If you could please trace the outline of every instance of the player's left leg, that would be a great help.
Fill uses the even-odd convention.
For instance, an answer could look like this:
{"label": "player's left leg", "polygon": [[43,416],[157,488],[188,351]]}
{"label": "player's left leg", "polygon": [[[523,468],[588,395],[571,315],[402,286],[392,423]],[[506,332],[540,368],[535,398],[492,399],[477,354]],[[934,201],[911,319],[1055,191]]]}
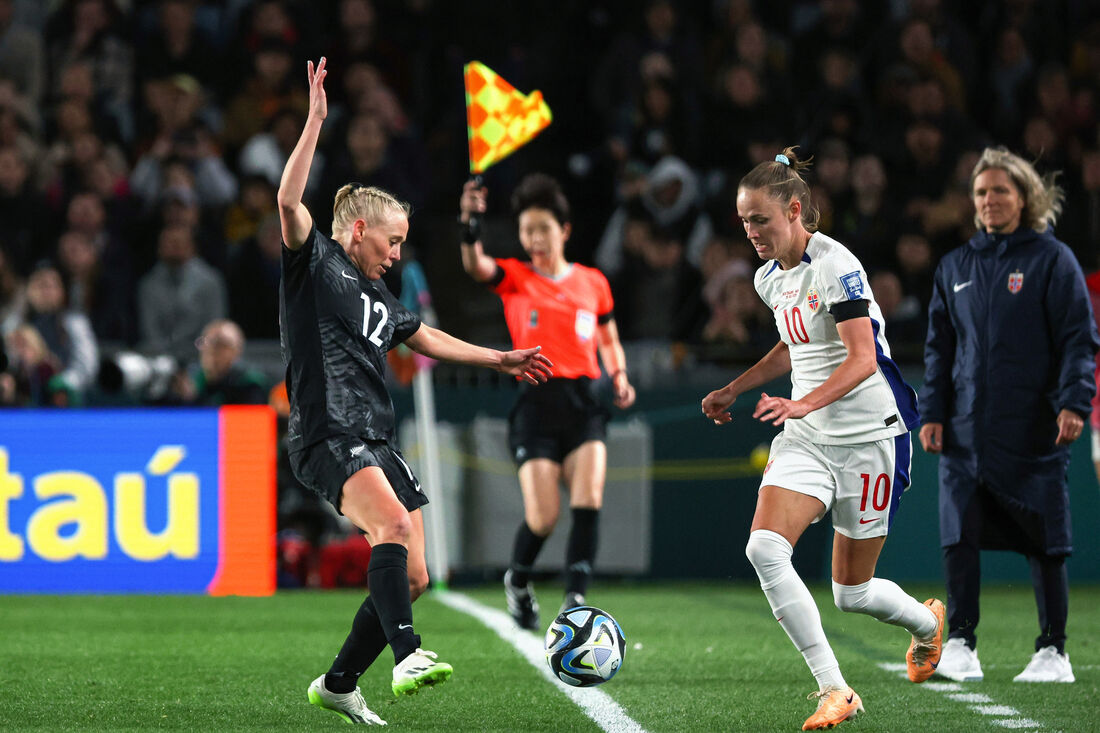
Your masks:
{"label": "player's left leg", "polygon": [[569,489],[572,521],[567,547],[566,560],[565,593],[562,609],[583,605],[590,580],[598,544],[598,528],[606,475],[607,451],[605,443],[599,440],[590,440],[583,443],[567,455],[563,462],[563,477]]}
{"label": "player's left leg", "polygon": [[[450,678],[453,672],[451,665],[437,660],[437,654],[418,647],[414,652],[394,666],[392,688],[395,695],[414,694],[422,687],[444,682]],[[415,601],[428,587],[428,573],[426,563],[423,518],[421,510],[417,509],[409,514],[410,522],[408,566],[410,585],[410,600]]]}
{"label": "player's left leg", "polygon": [[837,531],[834,538],[832,564],[833,579],[832,584],[835,604],[841,611],[863,613],[884,622],[905,628],[913,637],[907,656],[908,676],[913,682],[923,682],[931,676],[938,662],[941,650],[944,610],[943,603],[933,598],[922,604],[907,594],[896,584],[886,579],[873,577],[876,564],[885,540],[885,535],[856,540]]}

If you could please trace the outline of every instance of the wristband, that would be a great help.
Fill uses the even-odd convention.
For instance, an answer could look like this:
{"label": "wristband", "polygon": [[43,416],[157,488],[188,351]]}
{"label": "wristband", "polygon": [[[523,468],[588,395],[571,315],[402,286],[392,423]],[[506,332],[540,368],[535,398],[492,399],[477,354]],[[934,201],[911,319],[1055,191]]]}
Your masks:
{"label": "wristband", "polygon": [[470,215],[468,222],[462,222],[460,216],[459,221],[462,228],[461,233],[461,241],[465,244],[473,244],[479,240],[481,235],[481,221],[479,216]]}

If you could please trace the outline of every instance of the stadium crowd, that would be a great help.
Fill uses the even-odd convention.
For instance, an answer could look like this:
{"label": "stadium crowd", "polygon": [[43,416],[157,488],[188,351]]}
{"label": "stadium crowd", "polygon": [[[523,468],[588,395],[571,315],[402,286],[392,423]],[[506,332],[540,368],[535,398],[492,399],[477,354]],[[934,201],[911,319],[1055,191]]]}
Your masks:
{"label": "stadium crowd", "polygon": [[[324,230],[332,192],[349,179],[380,186],[411,202],[423,219],[453,222],[453,191],[467,173],[461,64],[477,55],[521,89],[541,88],[556,118],[540,141],[489,172],[486,183],[504,188],[532,169],[558,175],[570,197],[586,202],[570,246],[572,259],[600,266],[612,282],[624,341],[658,340],[749,356],[775,342],[772,323],[752,289],[753,258],[733,208],[731,188],[743,173],[793,139],[815,160],[812,195],[823,211],[821,226],[848,244],[868,269],[900,358],[919,359],[934,268],[942,254],[964,242],[974,227],[966,180],[983,145],[1002,144],[1034,160],[1041,172],[1060,171],[1069,199],[1055,233],[1073,248],[1086,272],[1097,269],[1100,237],[1100,10],[1084,0],[986,2],[813,0],[577,1],[549,4],[447,3],[424,0],[253,1],[0,0],[0,309],[6,365],[0,381],[0,402],[19,405],[112,404],[122,401],[192,403],[217,399],[185,385],[187,372],[201,369],[197,342],[210,323],[230,318],[247,340],[277,338],[279,232],[273,192],[305,114],[304,60],[329,57],[331,117],[306,194]],[[431,274],[431,260],[458,259],[447,246],[417,248]],[[123,350],[150,358],[143,371],[118,367]],[[133,384],[159,386],[134,393]]]}

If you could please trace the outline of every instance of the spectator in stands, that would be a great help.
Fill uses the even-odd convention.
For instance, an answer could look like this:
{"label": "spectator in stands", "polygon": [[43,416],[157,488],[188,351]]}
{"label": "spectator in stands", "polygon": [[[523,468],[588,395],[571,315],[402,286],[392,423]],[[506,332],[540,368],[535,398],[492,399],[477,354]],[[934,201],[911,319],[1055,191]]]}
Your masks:
{"label": "spectator in stands", "polygon": [[1028,161],[1002,148],[986,148],[973,171],[971,184],[978,234],[942,259],[936,273],[925,353],[925,378],[920,397],[922,447],[940,455],[940,531],[948,593],[948,638],[937,672],[953,680],[979,680],[984,676],[975,649],[979,617],[980,549],[1009,550],[1025,554],[1030,564],[1041,629],[1031,661],[1015,682],[1074,682],[1073,671],[1065,651],[1069,590],[1064,559],[1072,550],[1067,473],[1070,444],[1080,436],[1095,390],[1095,357],[1100,344],[1082,271],[1067,246],[1053,237],[1052,228],[1062,207],[1063,193],[1050,176],[1043,180]]}
{"label": "spectator in stands", "polygon": [[47,349],[56,359],[58,381],[77,400],[92,386],[98,370],[99,354],[97,339],[86,316],[68,307],[66,290],[59,270],[50,261],[42,261],[35,266],[27,281],[26,294],[26,306],[18,321],[10,321],[1,328],[6,333],[12,332],[20,325],[30,325],[39,334]]}
{"label": "spectator in stands", "polygon": [[229,261],[228,274],[229,308],[232,319],[239,324],[249,338],[277,339],[279,335],[278,301],[279,291],[281,240],[278,216],[272,212],[262,220],[255,235],[241,242],[233,252]]}
{"label": "spectator in stands", "polygon": [[21,319],[26,306],[25,286],[19,273],[13,265],[10,257],[5,248],[0,247],[0,334],[12,329]]}
{"label": "spectator in stands", "polygon": [[307,101],[296,85],[291,83],[292,58],[290,45],[278,39],[263,39],[251,59],[252,72],[245,80],[238,93],[231,97],[226,105],[222,139],[231,151],[237,151],[254,135],[263,131],[273,118],[277,110],[289,107],[304,114],[307,108]]}
{"label": "spectator in stands", "polygon": [[9,266],[24,274],[28,273],[33,263],[42,257],[45,251],[43,236],[47,219],[45,201],[30,179],[30,167],[22,152],[14,145],[0,147],[0,219],[4,222],[3,231],[0,235],[0,246],[8,257]]}
{"label": "spectator in stands", "polygon": [[195,343],[199,356],[198,362],[178,372],[172,383],[172,392],[176,400],[186,405],[217,406],[227,404],[267,404],[269,388],[263,375],[248,366],[242,361],[245,345],[244,334],[234,321],[221,319],[208,323]]}
{"label": "spectator in stands", "polygon": [[158,240],[158,262],[138,283],[137,308],[139,320],[140,349],[153,354],[169,354],[182,363],[191,358],[195,339],[199,337],[205,324],[227,316],[227,295],[222,275],[196,255],[193,231],[185,226],[169,225],[160,232]]}
{"label": "spectator in stands", "polygon": [[57,248],[58,266],[69,285],[69,300],[73,308],[87,317],[98,340],[106,340],[129,344],[136,340],[136,328],[133,316],[133,284],[128,271],[118,266],[107,265],[95,243],[85,232],[71,228],[59,238]]}
{"label": "spectator in stands", "polygon": [[653,222],[655,228],[674,238],[683,249],[686,260],[693,266],[697,266],[713,229],[708,215],[702,209],[702,190],[697,175],[685,162],[670,156],[661,160],[646,176],[635,201],[629,198],[612,214],[595,255],[596,263],[611,279],[615,279],[624,265],[624,229],[630,209],[639,202]]}
{"label": "spectator in stands", "polygon": [[156,24],[154,28],[139,35],[136,50],[138,80],[163,79],[183,74],[194,78],[206,88],[216,88],[220,82],[218,64],[221,54],[215,43],[196,24],[196,0],[159,0],[153,10]]}
{"label": "spectator in stands", "polygon": [[20,94],[27,98],[32,104],[37,105],[42,99],[46,84],[43,42],[41,33],[36,29],[19,24],[13,17],[13,0],[0,0],[0,76],[13,80]]}
{"label": "spectator in stands", "polygon": [[0,373],[0,405],[27,407],[64,406],[68,404],[67,396],[55,380],[59,370],[57,357],[51,353],[41,336],[33,326],[25,323],[16,327],[3,338],[11,358],[7,369]]}
{"label": "spectator in stands", "polygon": [[[103,111],[117,127],[124,142],[133,140],[133,122],[131,107],[134,72],[132,47],[126,38],[123,15],[113,0],[67,0],[49,18],[45,31],[49,68],[56,71],[64,68],[74,61],[88,61],[91,65],[97,98],[102,100]],[[56,93],[61,89],[61,77],[55,73],[52,78],[51,92]]]}
{"label": "spectator in stands", "polygon": [[256,235],[259,228],[264,219],[271,214],[277,213],[275,207],[275,192],[278,184],[271,184],[266,177],[259,175],[242,177],[240,192],[237,200],[228,207],[225,214],[223,238],[228,245],[231,259],[233,254],[241,243]]}

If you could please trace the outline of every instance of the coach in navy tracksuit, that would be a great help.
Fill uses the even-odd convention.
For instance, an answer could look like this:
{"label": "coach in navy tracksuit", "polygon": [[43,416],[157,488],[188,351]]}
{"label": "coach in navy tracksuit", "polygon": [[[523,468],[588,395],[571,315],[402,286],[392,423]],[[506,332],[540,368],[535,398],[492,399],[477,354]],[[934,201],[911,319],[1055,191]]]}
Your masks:
{"label": "coach in navy tracksuit", "polygon": [[940,530],[948,592],[948,636],[937,672],[954,680],[980,680],[983,674],[975,650],[975,630],[979,620],[980,549],[1012,550],[1028,556],[1038,608],[1040,629],[1035,655],[1016,682],[1071,682],[1075,679],[1064,648],[1069,589],[1064,562],[1072,550],[1067,481],[1069,445],[1080,436],[1094,390],[1094,358],[1099,342],[1082,271],[1068,247],[1054,237],[1050,228],[1061,209],[1062,191],[1049,179],[1043,181],[1028,162],[1002,149],[986,149],[971,175],[971,191],[979,230],[969,242],[943,257],[936,274],[925,354],[925,382],[918,399],[923,422],[919,437],[926,451],[940,454]]}

